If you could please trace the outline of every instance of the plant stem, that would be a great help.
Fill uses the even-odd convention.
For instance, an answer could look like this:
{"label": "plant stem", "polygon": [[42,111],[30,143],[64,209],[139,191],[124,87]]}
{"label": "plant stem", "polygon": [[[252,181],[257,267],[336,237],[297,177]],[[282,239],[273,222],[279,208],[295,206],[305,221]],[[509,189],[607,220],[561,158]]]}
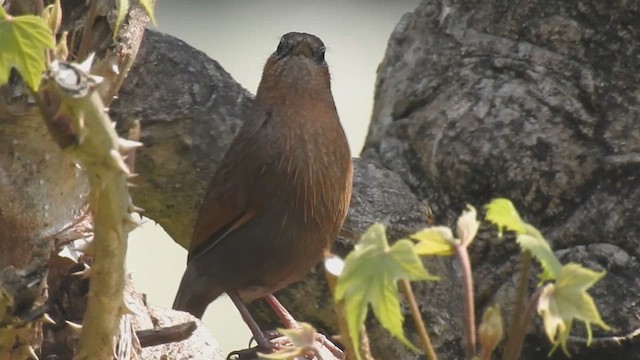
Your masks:
{"label": "plant stem", "polygon": [[481,351],[480,360],[490,360],[491,358],[492,351],[487,351],[489,350],[482,349]]}
{"label": "plant stem", "polygon": [[42,15],[44,8],[44,4],[43,0],[36,0],[35,2],[34,0],[35,10],[35,14],[38,16],[42,16]]}
{"label": "plant stem", "polygon": [[[350,338],[346,316],[346,311],[344,301],[334,301],[334,311],[336,315],[340,337],[340,341],[344,346],[347,360],[356,360],[358,359],[373,360],[369,346],[369,343],[364,326],[363,324],[361,328],[360,344],[359,348],[355,348],[353,339]],[[325,269],[325,274],[332,298],[334,298],[334,294],[337,281],[337,277]]]}
{"label": "plant stem", "polygon": [[437,360],[437,356],[434,350],[417,304],[411,285],[409,281],[405,279],[400,281],[402,289],[409,304],[412,316],[418,332],[424,350],[428,360]]}
{"label": "plant stem", "polygon": [[83,32],[79,48],[77,55],[77,61],[81,62],[85,60],[89,52],[93,30],[94,23],[97,16],[98,8],[98,1],[91,1],[90,7],[85,21]]}
{"label": "plant stem", "polygon": [[521,255],[521,261],[522,267],[514,300],[514,307],[511,322],[507,334],[509,334],[503,353],[502,360],[506,360],[513,356],[514,346],[514,342],[512,339],[516,329],[519,325],[521,320],[521,315],[523,311],[524,307],[530,269],[532,257],[531,251],[525,250]]}
{"label": "plant stem", "polygon": [[97,86],[88,80],[88,75],[74,66],[62,64],[53,72],[47,85],[65,106],[70,110],[67,118],[77,136],[76,144],[71,151],[83,166],[90,185],[89,203],[94,222],[94,238],[88,250],[94,258],[90,274],[90,284],[82,331],[74,359],[79,360],[101,360],[114,358],[115,338],[118,334],[120,318],[128,311],[123,298],[126,277],[125,264],[128,234],[136,225],[130,211],[134,208],[128,191],[127,180],[129,172],[119,151],[119,139],[97,90]]}
{"label": "plant stem", "polygon": [[463,282],[465,309],[465,324],[464,328],[466,341],[465,351],[466,359],[472,359],[476,351],[476,337],[475,314],[475,310],[473,288],[473,279],[471,269],[471,265],[466,244],[460,244],[455,246],[456,253],[460,262],[462,268],[463,274],[462,278]]}
{"label": "plant stem", "polygon": [[519,360],[527,330],[533,318],[537,305],[539,299],[545,287],[540,287],[532,296],[528,302],[527,307],[519,323],[515,328],[512,325],[513,332],[511,333],[512,341],[513,342],[511,356],[506,360]]}

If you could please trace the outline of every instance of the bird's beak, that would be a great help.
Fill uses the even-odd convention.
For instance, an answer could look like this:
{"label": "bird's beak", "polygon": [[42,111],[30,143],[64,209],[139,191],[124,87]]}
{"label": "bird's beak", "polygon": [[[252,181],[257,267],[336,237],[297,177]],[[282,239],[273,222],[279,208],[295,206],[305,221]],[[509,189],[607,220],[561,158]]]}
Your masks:
{"label": "bird's beak", "polygon": [[304,41],[303,41],[295,47],[292,52],[292,55],[297,56],[303,56],[309,58],[312,56],[312,50],[311,46],[308,42]]}

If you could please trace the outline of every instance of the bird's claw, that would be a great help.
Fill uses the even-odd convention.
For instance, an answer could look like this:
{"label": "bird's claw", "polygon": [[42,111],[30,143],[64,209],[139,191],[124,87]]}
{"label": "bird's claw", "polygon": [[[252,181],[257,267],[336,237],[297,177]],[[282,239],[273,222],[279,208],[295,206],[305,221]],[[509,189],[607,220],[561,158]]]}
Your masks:
{"label": "bird's claw", "polygon": [[[306,347],[307,351],[305,351],[303,356],[296,357],[296,359],[305,360],[345,360],[346,358],[344,352],[329,340],[325,335],[315,332],[314,337],[313,346]],[[285,335],[271,340],[275,351],[282,351],[292,347],[291,341]]]}
{"label": "bird's claw", "polygon": [[[292,347],[290,340],[275,331],[268,331],[264,333],[266,338],[271,342],[272,349],[263,349],[258,346],[252,348],[235,351],[229,354],[226,360],[254,360],[259,359],[259,353],[271,353],[284,351]],[[306,351],[303,356],[297,356],[295,360],[345,360],[346,358],[344,353],[324,335],[316,332],[313,346]]]}

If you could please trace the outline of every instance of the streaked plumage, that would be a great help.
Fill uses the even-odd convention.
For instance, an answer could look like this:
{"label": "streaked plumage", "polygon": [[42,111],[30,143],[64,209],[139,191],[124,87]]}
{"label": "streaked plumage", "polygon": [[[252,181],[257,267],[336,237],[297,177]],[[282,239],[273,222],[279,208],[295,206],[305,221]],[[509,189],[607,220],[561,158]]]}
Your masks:
{"label": "streaked plumage", "polygon": [[329,247],[337,236],[346,215],[351,195],[352,163],[345,135],[338,118],[330,87],[330,77],[324,58],[324,43],[315,36],[302,33],[290,33],[283,36],[277,50],[267,60],[251,113],[231,145],[213,179],[199,213],[193,234],[188,263],[174,305],[174,309],[185,310],[200,318],[208,304],[223,293],[237,291],[244,301],[250,301],[268,294],[298,280],[322,259],[324,249]]}

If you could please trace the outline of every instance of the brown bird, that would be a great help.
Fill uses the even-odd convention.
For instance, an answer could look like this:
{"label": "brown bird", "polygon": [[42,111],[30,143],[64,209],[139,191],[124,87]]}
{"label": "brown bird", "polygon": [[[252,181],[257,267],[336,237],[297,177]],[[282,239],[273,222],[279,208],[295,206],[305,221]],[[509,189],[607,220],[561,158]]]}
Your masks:
{"label": "brown bird", "polygon": [[347,141],[336,110],[330,86],[330,75],[325,59],[325,46],[319,38],[311,34],[292,32],[282,37],[276,51],[267,60],[250,114],[232,143],[213,178],[195,224],[187,265],[173,307],[201,318],[208,304],[224,293],[228,293],[251,328],[260,346],[267,347],[243,303],[265,296],[300,279],[318,263],[337,236],[347,213],[351,195],[353,166]]}

